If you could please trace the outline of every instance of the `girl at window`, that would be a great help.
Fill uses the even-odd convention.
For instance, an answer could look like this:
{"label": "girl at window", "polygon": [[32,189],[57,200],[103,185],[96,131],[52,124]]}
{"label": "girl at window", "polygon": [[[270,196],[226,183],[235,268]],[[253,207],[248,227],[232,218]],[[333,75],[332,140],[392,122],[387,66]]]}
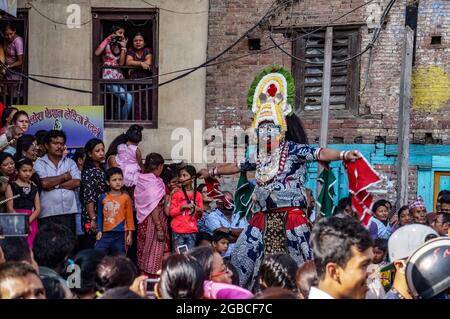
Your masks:
{"label": "girl at window", "polygon": [[[133,38],[133,47],[128,49],[126,60],[126,65],[134,67],[135,68],[129,71],[129,79],[139,79],[151,77],[152,59],[153,61],[151,49],[147,48],[143,34],[138,32]],[[149,87],[146,85],[139,85],[138,88],[143,91],[135,93],[134,114],[134,120],[144,120],[148,119],[147,110],[145,106],[151,102],[151,94],[150,90],[144,90]]]}
{"label": "girl at window", "polygon": [[[102,56],[103,65],[102,74],[102,79],[107,80],[123,80],[124,78],[122,71],[119,67],[125,64],[127,45],[128,40],[124,36],[125,30],[123,26],[112,26],[112,33],[105,39],[100,44],[95,51],[96,56]],[[129,114],[130,116],[133,102],[131,94],[126,92],[125,87],[118,84],[108,84],[104,86],[106,90],[112,93],[119,98],[122,103],[120,114],[113,112],[113,118],[119,117],[120,120],[128,120]],[[113,68],[104,68],[107,66],[115,67]]]}

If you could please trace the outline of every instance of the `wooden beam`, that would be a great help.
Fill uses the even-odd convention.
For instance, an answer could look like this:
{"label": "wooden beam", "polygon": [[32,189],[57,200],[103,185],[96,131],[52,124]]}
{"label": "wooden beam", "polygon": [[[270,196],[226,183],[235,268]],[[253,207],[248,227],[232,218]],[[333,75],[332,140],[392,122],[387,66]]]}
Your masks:
{"label": "wooden beam", "polygon": [[398,125],[399,129],[398,138],[397,178],[397,201],[396,205],[397,209],[402,206],[407,204],[408,200],[408,180],[409,148],[410,138],[409,140],[410,124],[411,92],[411,78],[413,61],[414,41],[414,31],[410,26],[405,26],[404,44],[403,49],[401,67],[400,97],[399,114]]}
{"label": "wooden beam", "polygon": [[[331,80],[332,59],[333,37],[333,27],[327,27],[325,35],[324,61],[323,72],[322,95],[321,114],[320,129],[319,146],[323,148],[327,147],[328,133],[329,114],[330,102]],[[316,198],[318,197],[322,189],[321,185],[317,181],[316,194]],[[317,176],[317,180],[323,170],[321,165],[318,165]],[[317,206],[317,214],[319,214],[319,207],[321,206]]]}
{"label": "wooden beam", "polygon": [[327,145],[328,134],[329,112],[330,102],[331,80],[332,51],[333,37],[333,27],[327,27],[325,37],[325,42],[324,63],[323,72],[322,95],[321,115],[320,128],[320,136],[319,141],[320,147],[326,147]]}

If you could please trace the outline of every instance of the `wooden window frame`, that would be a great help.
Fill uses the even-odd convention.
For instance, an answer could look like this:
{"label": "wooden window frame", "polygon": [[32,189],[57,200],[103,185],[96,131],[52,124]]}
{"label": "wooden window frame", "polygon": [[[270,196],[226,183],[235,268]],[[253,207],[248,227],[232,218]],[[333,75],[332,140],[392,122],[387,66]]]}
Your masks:
{"label": "wooden window frame", "polygon": [[[152,71],[154,75],[159,74],[159,9],[155,8],[103,8],[91,7],[92,21],[92,55],[93,59],[92,66],[92,79],[98,79],[98,71],[102,64],[101,59],[94,54],[95,48],[102,42],[103,26],[100,20],[120,20],[121,16],[126,16],[128,20],[142,20],[153,19],[152,42],[151,46],[152,52]],[[159,88],[153,89],[152,108],[152,120],[140,121],[120,121],[105,120],[105,128],[126,128],[133,124],[137,124],[141,125],[145,128],[154,129],[158,129],[158,96]],[[93,105],[101,105],[99,94],[93,94]],[[93,81],[92,86],[93,91],[100,92],[100,85],[98,81]],[[154,77],[152,85],[158,85],[160,78]]]}
{"label": "wooden window frame", "polygon": [[[359,107],[360,71],[360,59],[356,58],[348,62],[347,69],[346,96],[346,108],[341,110],[331,109],[329,114],[335,118],[343,118],[354,117],[358,115]],[[320,117],[321,109],[315,110],[305,110],[303,104],[304,90],[305,92],[304,83],[306,64],[292,58],[292,68],[294,77],[296,84],[296,112],[298,116],[315,118]],[[349,34],[349,52],[348,56],[352,56],[360,52],[360,25],[333,26],[333,34],[337,33],[340,35],[345,34]],[[305,60],[305,46],[306,42],[305,38],[300,38],[293,43],[293,55],[301,59]],[[301,32],[297,31],[294,35],[294,37],[298,36],[309,31],[317,28],[317,26],[309,28],[302,28]],[[313,66],[312,64],[307,66]]]}

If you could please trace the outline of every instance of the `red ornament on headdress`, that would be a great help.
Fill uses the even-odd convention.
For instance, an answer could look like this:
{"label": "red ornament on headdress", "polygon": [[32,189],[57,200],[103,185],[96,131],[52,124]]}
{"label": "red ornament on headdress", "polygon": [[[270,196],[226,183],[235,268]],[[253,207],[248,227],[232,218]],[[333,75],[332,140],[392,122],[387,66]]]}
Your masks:
{"label": "red ornament on headdress", "polygon": [[277,86],[276,88],[275,84],[271,83],[273,84],[270,84],[268,89],[267,90],[267,94],[268,92],[269,96],[274,97],[276,95],[277,91]]}

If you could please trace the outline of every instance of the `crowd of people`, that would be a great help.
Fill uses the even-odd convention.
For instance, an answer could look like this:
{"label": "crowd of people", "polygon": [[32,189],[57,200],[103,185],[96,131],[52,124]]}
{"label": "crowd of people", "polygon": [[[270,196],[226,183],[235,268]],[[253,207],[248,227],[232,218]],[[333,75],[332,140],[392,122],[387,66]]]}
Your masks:
{"label": "crowd of people", "polygon": [[[7,237],[0,240],[0,298],[12,299],[27,298],[132,299],[147,298],[170,299],[377,299],[448,298],[450,291],[449,257],[450,190],[439,192],[435,212],[427,212],[421,197],[396,211],[389,201],[381,198],[371,206],[370,219],[363,221],[355,202],[355,195],[341,199],[330,217],[315,211],[315,201],[310,190],[305,187],[307,164],[314,161],[326,162],[342,160],[347,166],[351,163],[368,166],[358,151],[343,151],[309,146],[300,120],[292,111],[287,93],[293,76],[280,67],[274,66],[264,70],[255,80],[250,93],[254,99],[249,106],[255,114],[253,126],[258,134],[257,152],[248,153],[242,163],[199,169],[186,163],[167,164],[159,153],[142,154],[141,147],[143,127],[134,123],[107,146],[101,139],[93,138],[70,157],[66,145],[67,136],[62,130],[39,131],[34,135],[28,134],[29,124],[28,113],[7,107],[1,116],[0,195],[3,200],[0,210],[6,214],[19,213],[28,215],[29,231],[22,237]],[[241,173],[235,195],[222,189],[218,177]]]}

